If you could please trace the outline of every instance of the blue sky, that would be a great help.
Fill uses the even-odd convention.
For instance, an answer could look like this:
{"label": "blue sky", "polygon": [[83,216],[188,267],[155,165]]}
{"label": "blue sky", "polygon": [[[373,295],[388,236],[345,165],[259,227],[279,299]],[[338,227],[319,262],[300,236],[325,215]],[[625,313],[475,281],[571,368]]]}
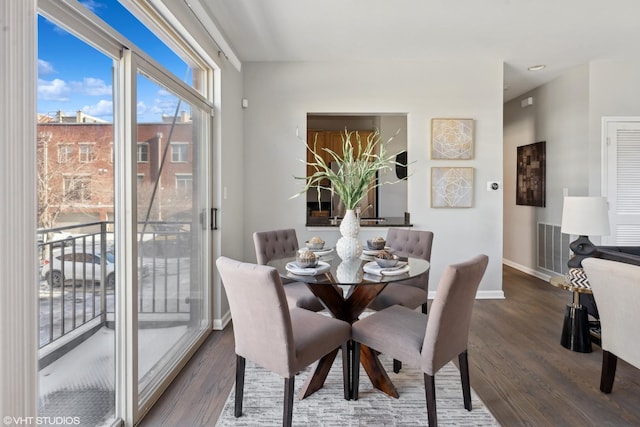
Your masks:
{"label": "blue sky", "polygon": [[[79,110],[85,113],[112,122],[112,60],[104,54],[40,16],[38,23],[38,113],[53,115],[59,110],[66,114],[74,114]],[[187,65],[164,44],[115,0],[88,0],[80,2],[87,7],[139,47],[175,74],[179,79],[183,79],[187,73]],[[138,77],[138,121],[143,122],[160,122],[162,114],[174,114],[177,98],[145,78]]]}

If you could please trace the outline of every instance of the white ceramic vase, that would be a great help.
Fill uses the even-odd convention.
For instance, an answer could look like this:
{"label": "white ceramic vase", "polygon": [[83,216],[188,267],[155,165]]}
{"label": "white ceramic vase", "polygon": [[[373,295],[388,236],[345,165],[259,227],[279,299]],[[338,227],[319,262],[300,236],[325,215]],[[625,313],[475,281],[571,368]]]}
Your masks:
{"label": "white ceramic vase", "polygon": [[336,247],[337,254],[343,261],[347,261],[359,258],[362,253],[363,248],[361,242],[357,239],[360,229],[360,225],[358,219],[354,210],[347,210],[341,223],[339,228],[342,236],[337,242]]}

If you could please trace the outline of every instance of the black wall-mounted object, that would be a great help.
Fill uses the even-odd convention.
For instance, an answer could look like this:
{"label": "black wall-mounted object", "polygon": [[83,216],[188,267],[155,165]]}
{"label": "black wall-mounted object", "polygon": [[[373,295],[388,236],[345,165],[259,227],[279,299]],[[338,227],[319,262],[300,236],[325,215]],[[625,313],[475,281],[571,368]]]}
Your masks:
{"label": "black wall-mounted object", "polygon": [[402,180],[406,180],[407,176],[407,151],[403,151],[396,155],[396,174],[398,179]]}

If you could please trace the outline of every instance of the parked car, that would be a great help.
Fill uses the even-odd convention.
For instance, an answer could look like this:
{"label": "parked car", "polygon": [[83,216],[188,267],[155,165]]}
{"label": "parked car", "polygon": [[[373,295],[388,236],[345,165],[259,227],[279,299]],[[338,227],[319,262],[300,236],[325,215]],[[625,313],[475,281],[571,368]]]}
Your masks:
{"label": "parked car", "polygon": [[[94,281],[99,282],[101,278],[101,263],[102,259],[100,253],[89,248],[86,251],[81,248],[76,248],[75,252],[73,248],[55,248],[50,258],[45,259],[41,269],[41,273],[42,277],[55,287],[62,286],[66,280],[87,281]],[[114,257],[112,253],[107,252],[105,255],[105,267],[106,287],[113,290],[115,283],[115,276]]]}
{"label": "parked car", "polygon": [[70,233],[62,231],[51,233],[48,235],[45,233],[40,233],[38,238],[38,242],[41,246],[48,242],[52,247],[59,247],[64,246],[66,247],[74,245],[74,236]]}

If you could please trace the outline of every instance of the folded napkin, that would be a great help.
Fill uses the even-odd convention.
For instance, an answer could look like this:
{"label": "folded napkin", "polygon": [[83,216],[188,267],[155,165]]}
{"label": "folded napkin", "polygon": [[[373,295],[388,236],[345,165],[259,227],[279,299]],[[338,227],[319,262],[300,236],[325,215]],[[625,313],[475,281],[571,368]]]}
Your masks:
{"label": "folded napkin", "polygon": [[303,268],[299,266],[296,262],[290,262],[286,264],[286,270],[294,274],[301,275],[315,275],[320,274],[326,271],[330,268],[330,265],[324,262],[320,261],[315,267]]}
{"label": "folded napkin", "polygon": [[409,266],[407,262],[401,261],[393,267],[381,267],[374,261],[368,263],[363,266],[363,271],[367,273],[378,275],[384,275],[401,274],[405,273],[409,271]]}

